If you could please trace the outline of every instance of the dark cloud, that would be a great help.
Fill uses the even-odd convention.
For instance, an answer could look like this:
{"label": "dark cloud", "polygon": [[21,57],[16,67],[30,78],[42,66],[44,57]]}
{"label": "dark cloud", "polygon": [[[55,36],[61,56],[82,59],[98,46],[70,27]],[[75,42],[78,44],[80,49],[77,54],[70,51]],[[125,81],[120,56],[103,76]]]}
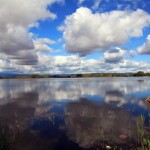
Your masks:
{"label": "dark cloud", "polygon": [[116,48],[112,49],[104,53],[105,62],[112,63],[117,63],[123,61],[125,53],[125,51],[119,48]]}
{"label": "dark cloud", "polygon": [[33,65],[37,64],[38,61],[37,56],[34,50],[23,50],[25,51],[20,51],[17,53],[13,53],[15,54],[10,56],[10,57],[16,64],[21,65]]}

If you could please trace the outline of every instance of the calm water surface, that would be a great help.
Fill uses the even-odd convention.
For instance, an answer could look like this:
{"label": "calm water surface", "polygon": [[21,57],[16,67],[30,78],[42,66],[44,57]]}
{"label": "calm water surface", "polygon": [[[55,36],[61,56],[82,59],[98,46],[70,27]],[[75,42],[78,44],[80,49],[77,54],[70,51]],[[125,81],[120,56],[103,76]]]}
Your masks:
{"label": "calm water surface", "polygon": [[62,79],[26,79],[22,80],[20,79],[0,80],[0,132],[7,143],[9,150],[67,150],[90,149],[106,149],[106,146],[114,147],[115,146],[121,147],[124,149],[130,149],[133,145],[135,146],[138,142],[137,122],[142,128],[141,118],[141,114],[144,121],[145,138],[150,138],[150,104],[144,101],[150,94],[150,78],[144,77],[146,78],[106,78]]}

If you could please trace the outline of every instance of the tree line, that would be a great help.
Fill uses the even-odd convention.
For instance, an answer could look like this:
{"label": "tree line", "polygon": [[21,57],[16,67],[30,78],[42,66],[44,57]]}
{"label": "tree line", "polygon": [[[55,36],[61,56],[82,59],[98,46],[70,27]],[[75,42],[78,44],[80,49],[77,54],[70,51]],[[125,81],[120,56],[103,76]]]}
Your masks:
{"label": "tree line", "polygon": [[150,76],[150,73],[144,73],[143,71],[139,71],[135,73],[92,73],[76,74],[65,74],[57,75],[45,74],[41,75],[39,74],[23,75],[17,75],[14,77],[0,77],[0,79],[11,78],[16,78],[20,79],[29,78],[80,78],[95,77],[139,77],[146,76]]}

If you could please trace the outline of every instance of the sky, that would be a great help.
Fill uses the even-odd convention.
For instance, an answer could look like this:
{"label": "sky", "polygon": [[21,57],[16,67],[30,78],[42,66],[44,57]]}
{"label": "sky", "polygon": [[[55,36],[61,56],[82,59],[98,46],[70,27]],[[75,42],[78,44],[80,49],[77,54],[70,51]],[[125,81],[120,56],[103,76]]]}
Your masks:
{"label": "sky", "polygon": [[0,0],[0,73],[34,74],[65,74],[88,73],[124,73],[141,71],[150,72],[150,0]]}

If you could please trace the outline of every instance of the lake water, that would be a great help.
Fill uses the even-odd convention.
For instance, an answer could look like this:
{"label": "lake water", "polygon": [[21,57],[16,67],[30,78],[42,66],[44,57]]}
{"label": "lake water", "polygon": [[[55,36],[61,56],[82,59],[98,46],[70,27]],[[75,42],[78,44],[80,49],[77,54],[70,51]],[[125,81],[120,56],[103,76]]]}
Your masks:
{"label": "lake water", "polygon": [[142,130],[144,130],[144,138],[150,139],[150,104],[144,101],[150,94],[150,78],[146,77],[144,78],[99,78],[53,79],[14,79],[0,80],[0,148],[3,144],[7,149],[14,150],[67,150],[90,149],[105,149],[110,147],[114,149],[116,148],[129,149],[138,146],[139,138],[139,132],[138,127]]}

